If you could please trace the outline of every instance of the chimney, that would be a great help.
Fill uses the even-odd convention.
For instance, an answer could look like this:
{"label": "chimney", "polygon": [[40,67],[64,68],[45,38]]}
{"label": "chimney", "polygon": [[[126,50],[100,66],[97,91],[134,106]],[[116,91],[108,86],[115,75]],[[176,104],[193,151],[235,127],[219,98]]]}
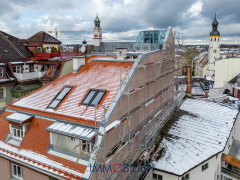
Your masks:
{"label": "chimney", "polygon": [[237,86],[240,87],[240,73],[237,77]]}
{"label": "chimney", "polygon": [[73,58],[73,73],[77,73],[81,66],[85,65],[85,56],[76,56],[74,57]]}
{"label": "chimney", "polygon": [[187,66],[186,68],[187,74],[187,87],[186,91],[188,96],[191,96],[192,90],[191,84],[192,82],[192,70],[191,66]]}
{"label": "chimney", "polygon": [[124,60],[127,56],[127,48],[116,48],[117,50],[117,60]]}

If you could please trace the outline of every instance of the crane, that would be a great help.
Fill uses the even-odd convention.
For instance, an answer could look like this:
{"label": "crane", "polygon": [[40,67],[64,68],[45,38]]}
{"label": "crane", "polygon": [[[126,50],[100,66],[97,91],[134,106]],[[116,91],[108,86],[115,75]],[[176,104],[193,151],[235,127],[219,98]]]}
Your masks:
{"label": "crane", "polygon": [[56,29],[55,27],[55,31],[47,31],[50,33],[55,33],[55,38],[58,39],[58,35],[59,33],[68,32],[93,32],[91,31],[82,30],[76,31],[58,31],[57,27]]}

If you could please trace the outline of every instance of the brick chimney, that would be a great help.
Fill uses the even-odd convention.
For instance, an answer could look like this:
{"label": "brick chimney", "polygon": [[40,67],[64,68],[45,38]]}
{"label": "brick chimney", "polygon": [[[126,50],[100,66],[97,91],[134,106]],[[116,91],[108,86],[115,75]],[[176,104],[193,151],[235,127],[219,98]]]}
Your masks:
{"label": "brick chimney", "polygon": [[186,92],[188,96],[191,96],[192,90],[192,85],[191,87],[192,81],[192,67],[190,66],[186,66],[187,78],[186,77],[187,81],[187,87]]}

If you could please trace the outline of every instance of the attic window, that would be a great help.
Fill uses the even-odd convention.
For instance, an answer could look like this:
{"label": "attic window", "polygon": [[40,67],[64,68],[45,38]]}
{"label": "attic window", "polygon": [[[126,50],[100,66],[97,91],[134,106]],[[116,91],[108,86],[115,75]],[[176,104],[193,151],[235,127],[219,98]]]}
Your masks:
{"label": "attic window", "polygon": [[72,88],[71,86],[65,86],[62,91],[57,94],[57,95],[52,101],[49,105],[48,108],[53,109],[55,109],[60,103],[64,98],[70,91]]}
{"label": "attic window", "polygon": [[84,99],[81,104],[84,105],[93,106],[97,106],[103,97],[106,92],[106,90],[92,89],[88,92],[88,93]]}

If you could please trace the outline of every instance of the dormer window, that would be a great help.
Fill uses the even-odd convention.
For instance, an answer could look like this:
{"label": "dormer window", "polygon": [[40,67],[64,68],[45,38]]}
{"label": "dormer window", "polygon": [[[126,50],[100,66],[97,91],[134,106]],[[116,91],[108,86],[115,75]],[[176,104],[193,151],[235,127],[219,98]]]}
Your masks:
{"label": "dormer window", "polygon": [[65,97],[70,91],[72,88],[71,86],[65,86],[62,91],[57,94],[57,95],[52,101],[49,105],[48,108],[52,109],[56,109],[56,108]]}
{"label": "dormer window", "polygon": [[10,144],[12,144],[16,146],[20,146],[21,143],[27,131],[29,125],[32,120],[33,116],[25,114],[19,113],[14,113],[10,115],[4,118],[9,121],[9,133],[5,141],[6,142]]}
{"label": "dormer window", "polygon": [[103,97],[106,92],[106,90],[92,89],[88,92],[88,93],[84,99],[81,104],[84,105],[93,106],[97,106]]}
{"label": "dormer window", "polygon": [[21,73],[21,66],[19,65],[15,66],[13,66],[13,73]]}

